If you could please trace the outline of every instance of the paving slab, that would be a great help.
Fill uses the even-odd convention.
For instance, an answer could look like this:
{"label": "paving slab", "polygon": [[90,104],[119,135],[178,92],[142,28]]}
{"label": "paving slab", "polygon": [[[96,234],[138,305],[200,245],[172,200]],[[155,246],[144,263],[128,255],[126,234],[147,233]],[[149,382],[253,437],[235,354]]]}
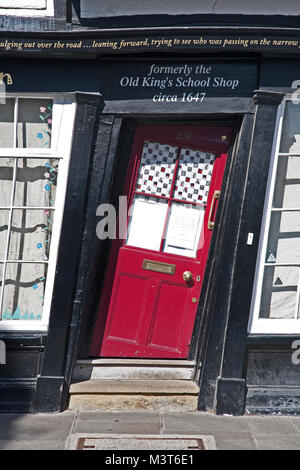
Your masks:
{"label": "paving slab", "polygon": [[11,440],[7,441],[3,440],[0,440],[0,450],[10,450],[14,451],[21,450],[29,451],[44,450],[48,451],[51,450],[65,450],[65,440],[61,440],[58,442],[51,440]]}
{"label": "paving slab", "polygon": [[118,420],[119,422],[126,421],[124,422],[136,421],[140,421],[151,422],[160,420],[160,413],[156,411],[134,411],[130,410],[126,411],[100,411],[95,410],[91,411],[80,411],[77,415],[76,423],[83,421],[90,420],[96,420],[107,421]]}
{"label": "paving slab", "polygon": [[249,430],[257,436],[263,437],[267,437],[274,434],[285,435],[297,435],[300,442],[300,432],[294,423],[292,418],[282,417],[271,417],[271,416],[266,419],[262,419],[254,417],[247,419]]}
{"label": "paving slab", "polygon": [[249,432],[247,421],[244,417],[218,416],[204,413],[169,413],[163,415],[164,419],[164,432],[169,433],[177,433],[179,429],[183,433],[190,433],[213,434],[214,431],[231,432]]}
{"label": "paving slab", "polygon": [[74,428],[74,432],[79,433],[113,433],[113,434],[117,433],[121,434],[122,433],[126,434],[128,433],[143,434],[147,433],[156,434],[160,434],[160,424],[158,423],[145,422],[141,421],[121,422],[104,422],[92,420],[89,422],[82,422],[78,425],[77,423]]}
{"label": "paving slab", "polygon": [[150,433],[160,433],[161,427],[160,414],[157,412],[124,412],[120,413],[116,412],[80,412],[75,422],[73,431],[76,433],[133,433],[141,434]]}
{"label": "paving slab", "polygon": [[294,425],[300,433],[300,417],[294,417],[293,416],[292,421]]}
{"label": "paving slab", "polygon": [[295,435],[289,434],[290,435],[280,434],[274,434],[267,436],[262,437],[261,435],[254,435],[255,440],[256,438],[257,444],[257,449],[260,450],[300,450],[300,441],[299,434]]}
{"label": "paving slab", "polygon": [[217,450],[255,450],[257,449],[255,440],[250,432],[221,432],[217,431],[213,433],[216,442],[216,446]]}
{"label": "paving slab", "polygon": [[69,414],[60,413],[56,414],[0,414],[0,441],[22,441],[33,442],[37,440],[48,441],[53,441],[60,443],[70,432],[75,416],[74,414]]}

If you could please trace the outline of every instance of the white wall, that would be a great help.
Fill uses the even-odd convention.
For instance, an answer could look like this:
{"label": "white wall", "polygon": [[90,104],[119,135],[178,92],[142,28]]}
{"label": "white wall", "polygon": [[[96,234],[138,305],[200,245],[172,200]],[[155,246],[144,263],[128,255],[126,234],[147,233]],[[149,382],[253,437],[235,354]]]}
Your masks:
{"label": "white wall", "polygon": [[37,16],[54,16],[54,9],[53,0],[0,0],[0,15],[21,16],[28,16],[32,17]]}
{"label": "white wall", "polygon": [[210,13],[227,14],[263,14],[300,15],[300,0],[201,0],[100,0],[81,0],[81,16],[86,18],[99,17],[105,17],[127,15],[152,14],[206,14]]}

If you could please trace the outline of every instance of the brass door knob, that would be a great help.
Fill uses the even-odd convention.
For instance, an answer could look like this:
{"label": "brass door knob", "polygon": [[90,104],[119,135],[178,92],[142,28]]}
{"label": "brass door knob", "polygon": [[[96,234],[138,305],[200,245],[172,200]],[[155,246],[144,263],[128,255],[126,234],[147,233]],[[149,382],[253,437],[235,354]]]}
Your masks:
{"label": "brass door knob", "polygon": [[183,273],[183,277],[184,281],[189,282],[187,281],[191,281],[193,277],[192,272],[188,271],[186,271]]}

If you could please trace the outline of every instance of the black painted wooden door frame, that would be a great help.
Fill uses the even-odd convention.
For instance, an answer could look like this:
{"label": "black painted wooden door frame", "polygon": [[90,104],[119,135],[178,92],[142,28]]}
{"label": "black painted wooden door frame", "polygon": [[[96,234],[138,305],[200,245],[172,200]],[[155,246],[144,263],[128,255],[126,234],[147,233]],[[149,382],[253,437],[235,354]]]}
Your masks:
{"label": "black painted wooden door frame", "polygon": [[[122,155],[129,155],[137,122],[150,123],[161,121],[174,123],[174,116],[170,122],[170,116],[164,117],[160,116],[134,117],[130,115],[121,117],[103,114],[100,119],[95,150],[95,160],[93,164],[93,175],[91,180],[87,220],[85,231],[86,251],[82,255],[81,264],[84,271],[87,258],[89,262],[89,269],[85,276],[80,275],[81,283],[80,291],[84,293],[82,300],[76,304],[75,309],[78,321],[72,322],[73,328],[72,339],[69,348],[66,371],[66,380],[68,389],[78,352],[80,358],[88,357],[89,346],[97,311],[98,304],[104,277],[105,266],[110,248],[110,241],[99,242],[94,235],[96,222],[95,215],[97,206],[102,203],[109,202],[117,208],[117,200],[119,189],[127,169],[125,160],[120,165],[116,165],[117,160],[122,159]],[[222,121],[228,123],[229,117],[237,133],[243,113],[247,108],[250,117],[254,109],[251,104],[251,100],[248,100],[248,106],[243,98],[239,108],[235,99],[231,108],[226,107],[229,116],[225,113],[218,116],[216,111],[213,118],[208,110],[220,110],[220,104],[216,99],[212,108],[207,107],[206,114],[199,116],[199,120],[188,115],[176,116],[178,122],[187,119],[199,122],[200,117],[207,124],[207,118],[220,124]],[[191,348],[191,358],[198,357],[196,353],[201,343],[195,331],[193,337],[193,342]],[[110,183],[114,173],[113,185]],[[97,273],[97,264],[101,272]],[[227,174],[232,170],[227,167]],[[224,202],[220,199],[220,207]],[[249,127],[244,130],[249,133]],[[103,188],[99,183],[103,181]],[[83,272],[79,267],[79,273]],[[210,261],[212,265],[213,256]]]}
{"label": "black painted wooden door frame", "polygon": [[[103,202],[108,202],[111,195],[111,182],[113,174],[117,172],[116,161],[120,148],[129,148],[136,123],[146,118],[131,115],[123,116],[101,114],[101,104],[98,96],[79,93],[77,97],[77,111],[66,202],[58,260],[50,322],[41,375],[38,377],[34,411],[58,411],[66,408],[69,387],[80,344],[92,326],[91,311],[91,299],[95,293],[96,261],[105,249],[105,242],[100,244],[95,233],[96,207]],[[244,248],[242,238],[247,210],[251,212],[251,204],[247,206],[247,194],[239,188],[240,180],[246,182],[252,167],[251,162],[257,158],[257,145],[261,145],[266,135],[263,130],[264,122],[270,123],[266,147],[272,145],[273,133],[271,116],[276,116],[279,93],[256,92],[255,99],[256,110],[252,135],[253,110],[251,106],[245,111],[245,101],[241,101],[242,113],[234,102],[234,112],[227,103],[225,112],[220,114],[220,103],[216,101],[214,106],[201,117],[242,117],[242,126],[233,152],[235,164],[227,167],[226,194],[220,201],[219,218],[223,221],[212,242],[213,248],[206,281],[208,295],[200,301],[198,313],[204,308],[210,323],[203,326],[200,321],[195,328],[192,353],[199,363],[203,363],[199,380],[200,386],[199,409],[211,408],[220,412],[223,393],[221,388],[230,365],[225,369],[224,357],[230,363],[231,358],[230,345],[230,335],[225,336],[225,329],[233,334],[236,330],[227,327],[233,322],[235,310],[232,306],[232,287],[238,285],[237,269],[239,254]],[[237,213],[230,210],[231,199],[237,196],[237,190],[242,199]],[[220,396],[208,394],[208,380],[214,380]],[[241,366],[231,381],[237,380],[244,385],[243,372]],[[192,119],[196,121],[201,116],[175,115],[176,120]],[[200,351],[198,338],[205,332],[207,341]],[[246,337],[246,331],[239,344],[243,358],[245,349]],[[230,228],[235,220],[239,229],[234,239]],[[152,120],[170,119],[170,116],[146,116]],[[252,250],[253,275],[256,261],[255,245]],[[249,310],[245,309],[242,328],[248,320]],[[121,129],[125,130],[123,140],[119,138]],[[232,257],[231,249],[236,250],[238,246],[236,256]],[[215,318],[220,314],[221,322],[215,323]],[[273,103],[260,102],[272,99]],[[71,230],[76,224],[79,230]],[[220,313],[217,307],[223,305]],[[264,197],[260,197],[262,207]],[[244,387],[238,396],[243,395]],[[226,404],[232,407],[232,401]],[[222,286],[225,277],[227,282]],[[231,240],[231,248],[227,244]],[[86,159],[81,157],[88,154]]]}
{"label": "black painted wooden door frame", "polygon": [[[212,304],[209,329],[205,351],[202,357],[202,368],[199,381],[200,386],[199,403],[199,410],[213,410],[218,414],[244,415],[246,395],[247,328],[249,319],[261,224],[263,215],[264,202],[278,108],[284,95],[276,92],[258,91],[254,94],[255,112],[254,116],[244,116],[243,123],[237,150],[238,154],[235,175],[232,179],[232,184],[228,215],[224,229],[223,248],[218,275],[208,294]],[[250,246],[247,242],[249,232],[254,234],[253,242]]]}
{"label": "black painted wooden door frame", "polygon": [[76,290],[76,276],[78,268],[78,258],[84,238],[83,233],[87,186],[89,181],[91,158],[97,123],[97,118],[101,108],[99,94],[75,93],[76,111],[69,171],[58,253],[56,271],[47,337],[40,375],[37,378],[36,392],[33,408],[34,412],[48,412],[61,410],[62,397],[65,392],[65,374],[67,357],[66,353],[74,320],[74,310],[81,295],[80,291]]}

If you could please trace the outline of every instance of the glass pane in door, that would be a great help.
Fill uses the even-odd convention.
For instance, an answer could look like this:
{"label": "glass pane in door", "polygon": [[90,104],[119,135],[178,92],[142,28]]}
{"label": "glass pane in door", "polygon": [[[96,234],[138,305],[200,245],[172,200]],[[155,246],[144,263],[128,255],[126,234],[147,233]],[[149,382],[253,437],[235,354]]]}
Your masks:
{"label": "glass pane in door", "polygon": [[180,154],[179,166],[176,180],[173,198],[185,201],[206,204],[211,180],[215,155],[210,153],[203,152],[199,150],[194,150],[186,148],[182,148]]}
{"label": "glass pane in door", "polygon": [[142,154],[135,190],[140,192],[158,196],[163,196],[168,197],[170,194],[178,151],[178,148],[170,145],[150,142],[149,141],[145,141]]}

